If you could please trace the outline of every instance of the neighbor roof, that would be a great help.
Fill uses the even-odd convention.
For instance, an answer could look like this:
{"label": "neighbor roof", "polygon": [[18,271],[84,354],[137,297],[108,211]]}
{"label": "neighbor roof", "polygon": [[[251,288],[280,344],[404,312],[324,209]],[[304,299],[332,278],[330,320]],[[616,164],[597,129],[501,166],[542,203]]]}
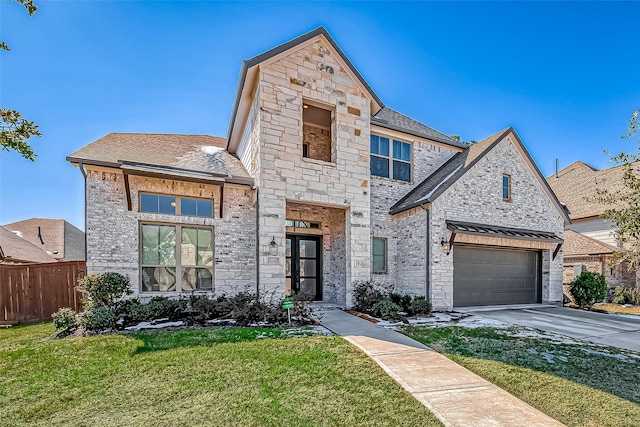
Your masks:
{"label": "neighbor roof", "polygon": [[566,205],[570,212],[570,219],[576,219],[602,216],[611,205],[595,201],[598,189],[614,193],[623,189],[624,166],[618,166],[603,170],[598,170],[580,161],[579,160],[559,171],[556,175],[549,176],[546,180],[560,201]]}
{"label": "neighbor roof", "polygon": [[0,261],[19,262],[48,263],[56,262],[58,261],[38,247],[35,246],[26,240],[4,227],[0,226]]}
{"label": "neighbor roof", "polygon": [[190,173],[195,176],[203,174],[232,182],[251,183],[251,178],[240,161],[225,150],[226,140],[222,138],[205,135],[159,134],[124,133],[111,133],[84,147],[67,157],[69,162],[120,168],[159,168],[165,171],[173,171],[178,175],[188,178]]}
{"label": "neighbor roof", "polygon": [[469,145],[460,142],[409,117],[387,107],[383,107],[378,113],[371,117],[371,124],[385,128],[432,140],[461,148],[465,148]]}
{"label": "neighbor roof", "polygon": [[565,241],[564,246],[564,256],[583,256],[601,254],[611,254],[617,249],[614,247],[603,243],[583,235],[572,230],[565,230],[564,237]]}

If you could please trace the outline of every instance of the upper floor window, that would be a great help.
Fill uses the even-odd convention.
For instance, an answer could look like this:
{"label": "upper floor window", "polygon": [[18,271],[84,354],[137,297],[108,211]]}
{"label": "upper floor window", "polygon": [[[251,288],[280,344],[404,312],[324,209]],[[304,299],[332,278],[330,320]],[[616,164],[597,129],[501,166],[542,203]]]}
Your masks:
{"label": "upper floor window", "polygon": [[394,179],[407,182],[411,181],[411,144],[396,140],[391,140],[386,137],[371,134],[370,143],[371,158],[370,161],[371,175]]}
{"label": "upper floor window", "polygon": [[212,200],[159,195],[143,193],[140,196],[140,212],[159,213],[177,215],[208,217],[213,217],[213,204]]}
{"label": "upper floor window", "polygon": [[332,160],[332,149],[331,118],[332,114],[330,110],[303,103],[303,157],[313,159],[329,162]]}
{"label": "upper floor window", "polygon": [[502,181],[502,192],[503,200],[506,201],[511,201],[511,176],[507,174],[503,174]]}

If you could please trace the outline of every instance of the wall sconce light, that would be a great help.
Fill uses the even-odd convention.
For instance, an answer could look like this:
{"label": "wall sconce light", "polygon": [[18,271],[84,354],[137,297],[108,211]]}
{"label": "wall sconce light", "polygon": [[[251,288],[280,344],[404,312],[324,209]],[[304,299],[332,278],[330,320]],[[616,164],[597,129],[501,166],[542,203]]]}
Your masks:
{"label": "wall sconce light", "polygon": [[448,240],[442,239],[440,243],[446,255],[449,255],[451,248],[450,242]]}
{"label": "wall sconce light", "polygon": [[278,246],[275,240],[275,235],[274,237],[273,235],[272,240],[269,244],[269,254],[274,256],[277,255],[278,250]]}

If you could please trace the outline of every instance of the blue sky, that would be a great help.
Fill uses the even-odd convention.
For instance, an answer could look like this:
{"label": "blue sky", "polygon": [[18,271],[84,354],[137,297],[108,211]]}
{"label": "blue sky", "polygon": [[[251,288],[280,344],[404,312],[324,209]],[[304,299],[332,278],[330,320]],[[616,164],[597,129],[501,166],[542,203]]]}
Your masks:
{"label": "blue sky", "polygon": [[602,151],[636,150],[636,141],[622,141],[631,113],[640,107],[640,47],[637,36],[640,2],[282,2],[36,1],[40,11],[30,18],[19,4],[0,0],[0,36],[13,50],[0,55],[0,106],[20,110],[24,116],[40,125],[43,137],[32,140],[39,158],[32,164],[14,153],[0,152],[0,225],[30,217],[63,218],[84,229],[83,179],[79,171],[65,161],[65,156],[110,132],[190,133],[226,136],[241,62],[323,24],[385,104],[444,133],[460,135],[463,140],[479,140],[513,124],[545,175],[553,174],[556,157],[561,168],[579,159],[601,169],[611,166]]}

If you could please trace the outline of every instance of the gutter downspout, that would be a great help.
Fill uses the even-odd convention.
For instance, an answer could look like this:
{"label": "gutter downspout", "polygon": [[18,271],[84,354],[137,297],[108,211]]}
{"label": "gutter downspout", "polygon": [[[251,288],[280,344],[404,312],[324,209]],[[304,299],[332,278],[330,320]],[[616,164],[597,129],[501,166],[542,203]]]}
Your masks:
{"label": "gutter downspout", "polygon": [[79,169],[83,177],[84,181],[84,229],[85,227],[84,236],[84,248],[85,268],[84,275],[88,274],[87,273],[87,268],[88,250],[87,239],[88,241],[87,235],[88,231],[87,227],[88,223],[87,218],[87,175],[86,171],[82,162],[78,162]]}
{"label": "gutter downspout", "polygon": [[421,208],[426,212],[426,242],[425,265],[425,295],[427,300],[431,302],[430,285],[431,282],[430,277],[431,274],[430,267],[430,210],[425,208],[423,204],[420,204]]}
{"label": "gutter downspout", "polygon": [[259,227],[260,223],[259,219],[259,189],[260,188],[256,187],[256,233],[256,302],[259,302],[260,288],[260,233]]}

